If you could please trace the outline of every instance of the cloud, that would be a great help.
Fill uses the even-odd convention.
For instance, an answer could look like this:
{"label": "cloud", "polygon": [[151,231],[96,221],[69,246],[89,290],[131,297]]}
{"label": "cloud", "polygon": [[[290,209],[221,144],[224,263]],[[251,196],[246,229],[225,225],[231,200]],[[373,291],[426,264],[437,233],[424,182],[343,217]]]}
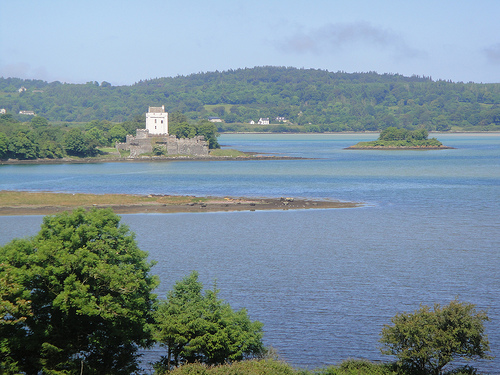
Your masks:
{"label": "cloud", "polygon": [[498,43],[485,48],[483,51],[488,61],[494,64],[500,64],[500,43]]}
{"label": "cloud", "polygon": [[302,54],[306,53],[319,54],[328,54],[340,52],[346,49],[374,47],[379,49],[382,48],[392,51],[397,57],[403,57],[412,58],[422,56],[422,52],[409,46],[400,36],[393,31],[374,26],[366,22],[358,22],[354,23],[342,23],[328,24],[317,28],[304,31],[302,30],[283,40],[278,43],[278,48],[286,52]]}

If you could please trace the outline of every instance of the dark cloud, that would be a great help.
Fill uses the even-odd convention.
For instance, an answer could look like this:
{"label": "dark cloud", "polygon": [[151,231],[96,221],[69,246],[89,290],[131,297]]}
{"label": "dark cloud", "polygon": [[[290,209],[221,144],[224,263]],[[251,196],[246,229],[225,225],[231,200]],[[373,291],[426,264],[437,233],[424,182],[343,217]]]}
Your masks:
{"label": "dark cloud", "polygon": [[489,62],[496,64],[500,64],[500,42],[496,44],[488,47],[484,49],[484,52]]}
{"label": "dark cloud", "polygon": [[299,31],[294,35],[280,42],[277,46],[282,50],[294,53],[311,53],[315,54],[334,53],[348,49],[369,47],[382,48],[392,51],[397,57],[418,57],[423,53],[412,48],[398,35],[392,31],[374,26],[365,22],[358,22],[356,23],[344,23],[328,24],[318,28],[305,31]]}

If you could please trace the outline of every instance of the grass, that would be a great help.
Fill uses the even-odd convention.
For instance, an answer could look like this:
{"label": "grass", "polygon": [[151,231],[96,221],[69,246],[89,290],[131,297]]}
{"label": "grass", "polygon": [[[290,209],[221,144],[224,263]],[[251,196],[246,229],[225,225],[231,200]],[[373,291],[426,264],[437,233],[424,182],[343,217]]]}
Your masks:
{"label": "grass", "polygon": [[234,149],[214,149],[209,151],[211,156],[220,157],[234,157],[247,156],[249,155],[245,153]]}
{"label": "grass", "polygon": [[204,105],[204,109],[208,111],[212,111],[214,109],[212,108],[220,107],[224,107],[226,113],[231,113],[230,108],[234,106],[231,104],[217,104],[215,105]]}
{"label": "grass", "polygon": [[129,157],[130,155],[130,150],[119,150],[120,156],[124,158]]}
{"label": "grass", "polygon": [[116,153],[117,151],[115,147],[101,147],[100,149],[99,147],[99,151],[106,153]]}
{"label": "grass", "polygon": [[207,198],[194,197],[190,196],[145,196],[122,194],[107,194],[103,195],[93,194],[73,194],[63,193],[41,192],[0,191],[0,207],[54,206],[61,207],[89,207],[95,205],[124,205],[147,204],[182,204],[204,202],[208,200]]}

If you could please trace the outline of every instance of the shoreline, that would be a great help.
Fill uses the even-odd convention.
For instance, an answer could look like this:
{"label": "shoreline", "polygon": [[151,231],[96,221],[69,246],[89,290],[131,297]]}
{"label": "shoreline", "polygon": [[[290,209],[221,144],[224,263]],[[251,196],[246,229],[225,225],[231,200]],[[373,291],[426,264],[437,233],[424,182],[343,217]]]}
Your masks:
{"label": "shoreline", "polygon": [[346,150],[438,150],[451,149],[455,149],[457,148],[447,146],[433,147],[420,147],[416,146],[412,147],[396,146],[392,147],[388,146],[374,146],[360,147],[356,147],[356,145],[352,146],[350,146],[343,149]]}
{"label": "shoreline", "polygon": [[307,160],[308,158],[284,156],[266,155],[256,155],[244,156],[238,156],[234,157],[228,156],[218,156],[196,157],[187,156],[157,157],[147,156],[149,157],[131,158],[121,158],[117,157],[101,158],[97,157],[93,158],[81,158],[77,159],[71,158],[49,159],[44,159],[22,160],[14,159],[0,160],[0,165],[33,165],[56,164],[91,164],[125,162],[157,162],[180,161],[237,161],[260,160]]}
{"label": "shoreline", "polygon": [[0,216],[35,215],[51,215],[81,207],[86,209],[99,208],[111,208],[116,214],[127,214],[150,213],[154,214],[216,212],[249,211],[280,210],[315,209],[352,208],[361,207],[365,204],[358,202],[346,202],[334,200],[317,200],[297,198],[261,198],[207,197],[156,195],[145,196],[124,194],[107,194],[103,195],[91,194],[79,194],[44,192],[0,191]]}

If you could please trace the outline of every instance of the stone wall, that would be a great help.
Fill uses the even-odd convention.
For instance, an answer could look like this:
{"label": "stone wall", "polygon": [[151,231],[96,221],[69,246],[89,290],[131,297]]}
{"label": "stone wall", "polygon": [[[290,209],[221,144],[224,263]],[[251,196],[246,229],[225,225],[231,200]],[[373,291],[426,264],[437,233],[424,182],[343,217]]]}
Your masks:
{"label": "stone wall", "polygon": [[136,158],[145,153],[152,153],[154,146],[159,146],[165,148],[167,155],[188,155],[200,157],[207,156],[209,153],[208,142],[205,141],[203,136],[197,136],[193,138],[181,138],[179,139],[172,135],[159,136],[149,134],[149,131],[145,129],[137,129],[137,134],[135,137],[131,135],[127,135],[125,143],[116,143],[116,150],[130,150],[130,158]]}

